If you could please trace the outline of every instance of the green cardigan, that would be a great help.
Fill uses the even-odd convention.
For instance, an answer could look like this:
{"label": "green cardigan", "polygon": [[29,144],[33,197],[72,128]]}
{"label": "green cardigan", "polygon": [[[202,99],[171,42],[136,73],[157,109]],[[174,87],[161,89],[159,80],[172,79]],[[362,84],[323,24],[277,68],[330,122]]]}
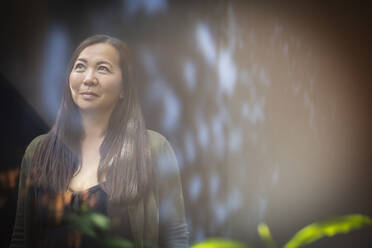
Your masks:
{"label": "green cardigan", "polygon": [[[135,239],[136,247],[143,247],[145,243],[154,244],[160,247],[188,247],[188,234],[185,216],[183,196],[179,171],[175,155],[169,143],[163,136],[156,132],[148,130],[148,136],[151,148],[152,162],[157,183],[154,189],[143,199],[135,204],[128,206],[129,220],[133,236]],[[27,148],[22,161],[20,176],[16,217],[10,248],[25,247],[38,247],[41,232],[39,220],[34,217],[34,203],[36,194],[29,182],[30,168],[33,154],[37,145],[46,135],[42,135],[35,138]],[[108,214],[111,219],[120,219],[123,207],[119,205],[114,205],[109,202],[108,209]]]}

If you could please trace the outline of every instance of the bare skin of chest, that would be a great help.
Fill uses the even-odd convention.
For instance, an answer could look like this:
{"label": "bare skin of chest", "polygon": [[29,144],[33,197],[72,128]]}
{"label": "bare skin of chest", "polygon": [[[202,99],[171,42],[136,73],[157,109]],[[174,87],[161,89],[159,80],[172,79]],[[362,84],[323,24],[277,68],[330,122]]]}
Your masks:
{"label": "bare skin of chest", "polygon": [[97,175],[97,171],[100,159],[99,147],[101,142],[99,141],[95,141],[89,140],[91,141],[86,141],[82,143],[82,148],[81,152],[82,158],[82,162],[81,167],[77,174],[74,175],[70,182],[69,188],[74,191],[82,191],[87,189],[93,186],[98,184]]}

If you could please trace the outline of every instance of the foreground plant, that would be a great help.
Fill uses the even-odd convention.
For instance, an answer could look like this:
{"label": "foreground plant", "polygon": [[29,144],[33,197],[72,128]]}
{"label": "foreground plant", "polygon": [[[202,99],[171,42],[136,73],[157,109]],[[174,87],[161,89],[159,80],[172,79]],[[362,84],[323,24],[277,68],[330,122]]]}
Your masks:
{"label": "foreground plant", "polygon": [[345,234],[351,231],[363,228],[364,227],[372,225],[372,219],[366,216],[361,215],[357,214],[353,214],[344,216],[336,217],[323,222],[319,222],[315,223],[309,225],[297,232],[289,242],[285,244],[284,248],[295,248],[303,246],[314,242],[324,237],[331,237],[338,234]]}
{"label": "foreground plant", "polygon": [[[331,237],[340,234],[345,234],[368,226],[372,226],[372,219],[366,216],[358,214],[353,214],[349,215],[336,217],[320,222],[316,222],[305,227],[296,233],[291,240],[286,243],[282,248],[297,248],[307,245],[325,237]],[[113,237],[109,234],[110,225],[110,221],[106,216],[89,211],[85,206],[82,206],[80,213],[68,214],[67,218],[74,229],[96,240],[98,245],[106,248],[135,248],[134,244],[124,239]],[[215,238],[209,239],[191,246],[191,248],[253,248],[253,247],[243,243],[231,240]],[[278,247],[272,236],[268,226],[262,222],[257,229],[258,233],[263,243],[269,248],[276,248]],[[155,247],[150,245],[145,245],[146,248]]]}
{"label": "foreground plant", "polygon": [[[282,248],[298,248],[307,245],[325,237],[331,237],[340,234],[345,234],[351,231],[363,228],[372,225],[372,218],[358,214],[352,214],[344,216],[335,217],[328,220],[311,224],[305,227],[295,234],[292,239],[285,244]],[[216,239],[209,239],[192,246],[192,248],[252,248],[252,246],[237,242],[228,240]],[[269,248],[278,248],[273,238],[267,225],[263,223],[258,226],[258,233],[261,239],[266,245]]]}
{"label": "foreground plant", "polygon": [[[73,229],[79,231],[84,234],[95,240],[98,247],[111,248],[134,248],[135,244],[129,241],[120,238],[114,237],[109,233],[110,225],[110,220],[106,216],[89,211],[87,207],[83,205],[78,213],[68,214],[66,217],[70,224]],[[149,248],[151,246],[145,246]]]}

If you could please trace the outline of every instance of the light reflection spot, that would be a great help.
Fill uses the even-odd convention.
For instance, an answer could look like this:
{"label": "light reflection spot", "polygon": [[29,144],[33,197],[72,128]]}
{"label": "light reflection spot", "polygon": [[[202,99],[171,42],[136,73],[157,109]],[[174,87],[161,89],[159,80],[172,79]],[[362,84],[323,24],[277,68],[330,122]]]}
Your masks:
{"label": "light reflection spot", "polygon": [[207,25],[203,23],[202,23],[197,26],[196,30],[196,34],[197,42],[202,53],[205,59],[209,65],[213,65],[215,63],[216,55],[216,47],[213,38]]}

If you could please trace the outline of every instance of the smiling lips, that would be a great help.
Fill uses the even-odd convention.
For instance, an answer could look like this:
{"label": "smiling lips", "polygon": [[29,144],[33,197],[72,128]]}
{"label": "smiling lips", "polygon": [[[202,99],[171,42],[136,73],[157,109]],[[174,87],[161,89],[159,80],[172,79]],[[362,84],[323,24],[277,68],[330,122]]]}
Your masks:
{"label": "smiling lips", "polygon": [[82,95],[84,99],[88,100],[91,99],[98,97],[100,95],[95,94],[97,93],[92,92],[88,91],[90,92],[83,92],[79,94]]}
{"label": "smiling lips", "polygon": [[96,93],[92,92],[88,91],[90,92],[86,91],[88,92],[83,92],[79,94],[85,95],[89,95],[98,96]]}

